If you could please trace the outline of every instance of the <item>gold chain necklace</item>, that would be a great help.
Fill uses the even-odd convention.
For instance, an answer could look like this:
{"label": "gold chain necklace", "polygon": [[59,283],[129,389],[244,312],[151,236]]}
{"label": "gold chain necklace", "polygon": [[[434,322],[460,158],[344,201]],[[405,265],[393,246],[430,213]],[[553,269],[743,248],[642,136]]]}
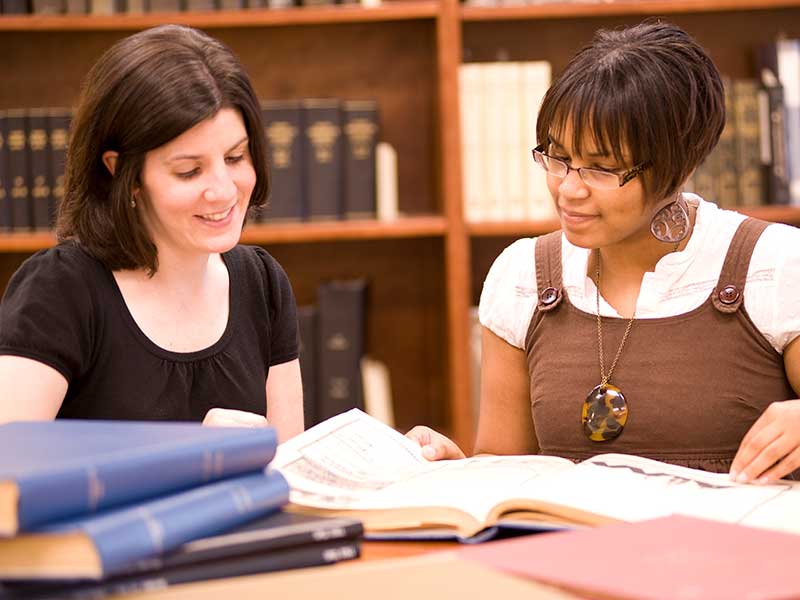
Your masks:
{"label": "gold chain necklace", "polygon": [[[601,255],[597,248],[595,279],[596,289],[596,317],[598,340],[598,353],[601,383],[590,392],[583,404],[582,415],[582,422],[585,435],[592,441],[605,441],[612,440],[620,435],[628,419],[628,407],[626,399],[619,388],[609,383],[611,377],[620,357],[634,322],[636,314],[635,306],[632,315],[628,322],[618,349],[608,372],[605,371],[602,327],[602,319],[600,311]],[[674,252],[679,250],[680,241],[675,244]]]}
{"label": "gold chain necklace", "polygon": [[599,442],[615,439],[622,431],[627,421],[628,413],[628,407],[624,396],[619,388],[608,383],[622,352],[635,319],[635,307],[633,314],[629,320],[620,344],[609,371],[605,371],[602,328],[602,319],[600,312],[601,256],[598,248],[596,256],[596,316],[598,340],[598,352],[601,383],[591,390],[583,404],[582,413],[582,421],[584,433],[590,440]]}

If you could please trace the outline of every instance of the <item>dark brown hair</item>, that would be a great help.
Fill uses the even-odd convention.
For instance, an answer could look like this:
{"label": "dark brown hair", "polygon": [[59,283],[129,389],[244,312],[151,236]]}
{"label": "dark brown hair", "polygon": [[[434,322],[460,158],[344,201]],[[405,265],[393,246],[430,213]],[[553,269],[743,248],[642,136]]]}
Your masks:
{"label": "dark brown hair", "polygon": [[[163,145],[202,121],[213,116],[222,108],[234,108],[240,110],[249,138],[249,149],[257,177],[249,206],[263,206],[268,195],[269,181],[266,163],[266,145],[259,103],[248,77],[239,61],[229,48],[203,32],[183,26],[166,25],[143,31],[122,39],[103,54],[87,75],[73,123],[67,157],[64,197],[58,209],[57,232],[59,239],[75,238],[110,269],[146,268],[152,275],[158,268],[157,249],[137,210],[131,209],[132,192],[138,187],[146,153]],[[101,157],[105,151],[116,151],[118,156],[113,177],[104,164]]]}
{"label": "dark brown hair", "polygon": [[[691,173],[716,146],[725,121],[725,110],[723,86],[718,70],[702,47],[678,26],[658,21],[649,21],[621,30],[599,30],[591,43],[575,56],[545,95],[537,122],[537,142],[547,147],[551,135],[566,145],[561,137],[568,123],[572,126],[571,150],[580,156],[582,145],[591,143],[602,153],[613,157],[622,165],[632,166],[649,161],[653,164],[645,173],[643,182],[646,192],[657,201],[676,194]],[[628,162],[623,155],[627,149]]]}

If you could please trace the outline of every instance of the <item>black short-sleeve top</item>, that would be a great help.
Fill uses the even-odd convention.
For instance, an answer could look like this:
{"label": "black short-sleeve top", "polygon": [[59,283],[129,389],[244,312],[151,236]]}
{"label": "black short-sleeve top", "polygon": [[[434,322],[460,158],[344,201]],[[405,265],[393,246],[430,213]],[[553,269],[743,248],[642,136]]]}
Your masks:
{"label": "black short-sleeve top", "polygon": [[261,247],[237,246],[222,256],[229,273],[229,314],[227,327],[217,343],[197,352],[176,353],[157,346],[139,329],[126,305],[111,271],[75,242],[65,242],[31,256],[11,278],[0,305],[0,354],[31,358],[58,370],[70,384],[57,417],[146,420],[201,420],[211,407],[230,408],[265,414],[267,402],[265,384],[269,367],[298,358],[296,305],[289,281],[281,266]]}

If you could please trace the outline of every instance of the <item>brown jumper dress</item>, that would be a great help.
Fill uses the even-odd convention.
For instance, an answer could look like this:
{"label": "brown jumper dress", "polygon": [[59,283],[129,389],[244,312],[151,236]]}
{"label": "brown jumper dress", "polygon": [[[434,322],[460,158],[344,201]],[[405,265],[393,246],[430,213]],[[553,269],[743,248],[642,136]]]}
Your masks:
{"label": "brown jumper dress", "polygon": [[[592,442],[584,436],[581,421],[582,403],[591,390],[600,383],[596,316],[574,308],[562,287],[561,231],[536,239],[536,272],[539,297],[525,340],[535,430],[541,453],[580,460],[605,452],[631,453],[680,465],[717,472],[727,472],[744,435],[770,403],[797,397],[786,378],[782,355],[775,350],[752,323],[743,304],[744,288],[752,251],[767,223],[749,218],[741,223],[730,245],[716,286],[707,300],[693,311],[671,317],[636,320],[610,381],[624,392],[629,408],[628,422],[620,436],[612,441]],[[603,318],[605,357],[613,357],[619,347],[628,319]]]}

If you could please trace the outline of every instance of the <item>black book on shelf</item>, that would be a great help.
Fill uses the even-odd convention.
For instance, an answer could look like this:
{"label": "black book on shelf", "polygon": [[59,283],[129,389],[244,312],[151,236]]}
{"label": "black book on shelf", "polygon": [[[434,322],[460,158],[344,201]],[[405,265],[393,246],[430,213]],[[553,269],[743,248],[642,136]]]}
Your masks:
{"label": "black book on shelf", "polygon": [[267,222],[281,221],[300,221],[308,216],[304,194],[303,162],[304,158],[303,112],[299,101],[267,101],[262,104],[262,111],[268,147],[268,161],[271,179],[271,189],[269,203],[261,218]]}
{"label": "black book on shelf", "polygon": [[788,146],[784,92],[782,85],[773,71],[766,67],[761,70],[761,80],[767,99],[767,114],[763,121],[762,127],[766,128],[766,133],[768,140],[769,157],[764,167],[765,196],[767,204],[789,205],[790,200]]}
{"label": "black book on shelf", "polygon": [[51,225],[51,209],[52,201],[51,197],[52,181],[51,162],[50,158],[49,125],[47,111],[43,109],[31,109],[28,113],[28,166],[29,170],[28,179],[31,185],[29,196],[31,205],[31,219],[33,228],[43,230],[49,229]]}
{"label": "black book on shelf", "polygon": [[324,565],[358,557],[363,529],[361,522],[351,518],[337,518],[278,512],[227,533],[194,541],[161,558],[141,562],[136,571],[100,581],[10,583],[0,590],[0,598],[55,599],[87,599],[137,591],[160,589],[177,584]]}
{"label": "black book on shelf", "polygon": [[8,232],[11,228],[11,219],[10,198],[7,175],[7,162],[8,156],[6,122],[6,115],[5,111],[0,111],[0,232]]}
{"label": "black book on shelf", "polygon": [[362,279],[323,282],[318,289],[318,332],[319,386],[317,392],[317,420],[321,421],[352,408],[364,409],[360,362],[364,353],[366,288],[366,281]]}
{"label": "black book on shelf", "polygon": [[303,394],[304,426],[306,430],[319,422],[316,415],[318,366],[317,349],[317,326],[318,314],[317,307],[313,305],[307,305],[297,307],[299,342],[299,358],[301,373]]}
{"label": "black book on shelf", "polygon": [[342,218],[342,127],[340,101],[333,99],[308,99],[303,101],[305,136],[305,162],[306,195],[310,220],[328,220]]}
{"label": "black book on shelf", "polygon": [[5,14],[27,14],[31,12],[28,0],[2,0],[2,12]]}
{"label": "black book on shelf", "polygon": [[376,101],[345,101],[342,106],[344,126],[344,213],[346,218],[357,219],[370,219],[376,217],[375,154],[378,137],[378,106]]}
{"label": "black book on shelf", "polygon": [[10,199],[11,221],[12,230],[19,231],[30,230],[32,225],[30,195],[31,186],[29,180],[27,130],[27,116],[25,111],[21,109],[7,111],[6,118],[7,135],[6,139],[7,149],[7,164],[8,194]]}
{"label": "black book on shelf", "polygon": [[51,202],[49,207],[50,223],[54,223],[56,210],[64,195],[64,181],[66,162],[66,154],[69,138],[69,130],[71,119],[71,110],[63,108],[52,108],[49,113],[50,135],[50,171],[52,175]]}

